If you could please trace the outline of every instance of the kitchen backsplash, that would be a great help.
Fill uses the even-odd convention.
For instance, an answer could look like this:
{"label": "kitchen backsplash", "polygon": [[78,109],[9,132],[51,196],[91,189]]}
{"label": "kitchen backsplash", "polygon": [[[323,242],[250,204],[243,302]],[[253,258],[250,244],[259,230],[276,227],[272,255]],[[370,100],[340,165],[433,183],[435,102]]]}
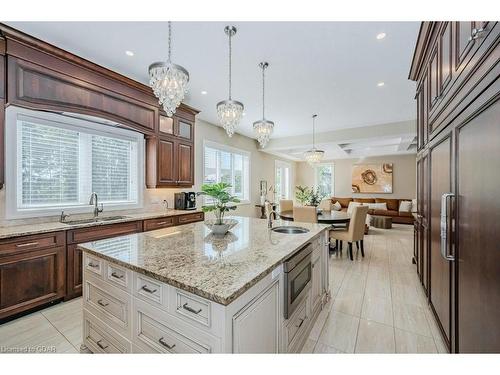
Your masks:
{"label": "kitchen backsplash", "polygon": [[[128,213],[134,213],[158,211],[164,210],[163,200],[167,200],[168,204],[168,208],[174,208],[174,195],[176,192],[187,191],[194,191],[191,189],[144,189],[143,202],[143,208],[131,210],[111,211],[106,211],[106,205],[104,205],[104,211],[102,215],[125,215]],[[8,226],[54,222],[59,221],[59,215],[55,216],[48,216],[35,218],[17,219],[13,219],[7,220],[5,216],[5,187],[0,190],[0,226],[4,227]],[[73,214],[73,218],[87,217],[92,215],[92,207],[89,205],[88,213],[84,214]]]}

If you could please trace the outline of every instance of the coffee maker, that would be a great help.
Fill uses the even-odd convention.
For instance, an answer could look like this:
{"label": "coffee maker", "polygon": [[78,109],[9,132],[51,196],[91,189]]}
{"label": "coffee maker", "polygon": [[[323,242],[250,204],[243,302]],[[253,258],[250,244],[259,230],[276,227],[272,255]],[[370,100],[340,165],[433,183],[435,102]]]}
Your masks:
{"label": "coffee maker", "polygon": [[196,208],[196,193],[194,192],[182,192],[180,193],[175,193],[174,197],[175,209],[180,210],[195,210]]}

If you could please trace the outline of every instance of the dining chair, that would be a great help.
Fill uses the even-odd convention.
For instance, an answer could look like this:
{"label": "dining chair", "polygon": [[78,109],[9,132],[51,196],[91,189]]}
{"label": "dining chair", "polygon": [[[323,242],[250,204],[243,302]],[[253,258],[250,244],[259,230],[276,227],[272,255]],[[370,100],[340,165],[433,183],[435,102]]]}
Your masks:
{"label": "dining chair", "polygon": [[368,210],[368,206],[356,206],[353,210],[349,224],[348,228],[344,230],[340,230],[330,231],[330,240],[340,241],[340,248],[341,250],[343,240],[344,241],[348,242],[350,259],[353,260],[352,244],[356,243],[358,249],[361,248],[361,254],[364,258],[364,246],[363,242],[365,225],[366,218]]}
{"label": "dining chair", "polygon": [[293,216],[294,222],[298,222],[317,223],[318,221],[317,212],[316,207],[312,206],[305,206],[301,207],[293,207]]}
{"label": "dining chair", "polygon": [[326,198],[322,199],[318,207],[318,208],[323,210],[324,211],[331,211],[332,209],[332,202],[330,198]]}
{"label": "dining chair", "polygon": [[281,212],[286,211],[292,211],[293,209],[293,200],[280,200],[279,202],[280,210]]}

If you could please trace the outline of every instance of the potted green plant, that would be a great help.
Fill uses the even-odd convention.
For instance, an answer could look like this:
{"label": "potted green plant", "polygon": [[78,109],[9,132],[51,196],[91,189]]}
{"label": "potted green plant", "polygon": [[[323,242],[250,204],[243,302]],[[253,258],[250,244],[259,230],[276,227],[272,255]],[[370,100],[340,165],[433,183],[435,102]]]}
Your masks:
{"label": "potted green plant", "polygon": [[309,202],[310,196],[310,190],[308,187],[304,187],[300,185],[299,185],[297,186],[296,187],[296,195],[295,195],[297,200],[300,204],[305,205]]}
{"label": "potted green plant", "polygon": [[311,189],[310,191],[308,205],[317,207],[320,203],[323,197],[323,195],[319,192],[319,188],[317,188],[315,192],[314,189]]}
{"label": "potted green plant", "polygon": [[235,225],[237,224],[237,220],[224,220],[225,213],[236,209],[236,205],[232,204],[241,202],[238,198],[230,194],[228,190],[231,186],[230,184],[224,182],[209,184],[203,184],[201,188],[202,191],[197,193],[198,196],[206,196],[211,198],[211,204],[203,205],[201,210],[206,213],[210,212],[214,212],[216,218],[214,222],[208,220],[204,223],[211,229],[214,234],[224,234]]}

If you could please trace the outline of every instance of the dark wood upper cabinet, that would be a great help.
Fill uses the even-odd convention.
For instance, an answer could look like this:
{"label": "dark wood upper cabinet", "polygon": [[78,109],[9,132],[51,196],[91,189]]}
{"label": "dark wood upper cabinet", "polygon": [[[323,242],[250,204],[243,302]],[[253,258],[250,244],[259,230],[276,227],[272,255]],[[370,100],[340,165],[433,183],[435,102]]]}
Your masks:
{"label": "dark wood upper cabinet", "polygon": [[157,159],[158,177],[158,184],[163,185],[175,185],[177,181],[176,174],[176,164],[177,156],[175,152],[176,145],[174,140],[170,139],[161,139],[161,137],[158,141],[158,155]]}
{"label": "dark wood upper cabinet", "polygon": [[462,62],[465,61],[468,54],[471,50],[474,43],[473,34],[474,22],[468,21],[461,21],[455,23],[456,47],[456,67],[457,71],[462,66]]}
{"label": "dark wood upper cabinet", "polygon": [[194,147],[192,143],[182,142],[178,141],[176,145],[177,149],[177,184],[180,185],[190,186],[194,185]]}
{"label": "dark wood upper cabinet", "polygon": [[159,132],[160,134],[169,135],[174,135],[174,119],[171,117],[167,117],[166,115],[160,114],[159,123]]}
{"label": "dark wood upper cabinet", "polygon": [[439,67],[440,75],[440,86],[439,90],[441,96],[452,78],[452,41],[451,22],[445,22],[440,33],[439,46],[440,57],[439,61],[440,69]]}

